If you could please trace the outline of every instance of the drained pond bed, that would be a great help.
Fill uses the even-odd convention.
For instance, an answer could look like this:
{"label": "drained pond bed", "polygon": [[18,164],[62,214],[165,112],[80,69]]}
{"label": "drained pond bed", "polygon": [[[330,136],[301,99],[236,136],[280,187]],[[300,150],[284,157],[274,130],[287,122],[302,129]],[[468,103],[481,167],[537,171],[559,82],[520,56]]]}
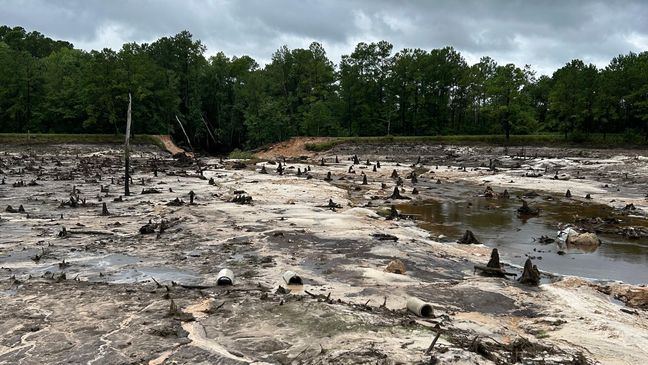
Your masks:
{"label": "drained pond bed", "polygon": [[[222,160],[216,157],[176,158],[151,146],[132,146],[130,195],[124,195],[124,167],[119,145],[67,145],[1,146],[0,150],[0,334],[0,363],[105,363],[191,364],[196,363],[488,364],[499,363],[558,364],[637,363],[648,357],[648,288],[615,282],[595,282],[580,277],[615,279],[638,284],[645,273],[646,250],[642,238],[628,239],[623,235],[643,235],[646,182],[641,172],[627,177],[617,171],[648,171],[648,160],[622,157],[608,161],[556,158],[565,151],[542,151],[549,161],[538,158],[519,160],[498,150],[480,151],[460,146],[392,146],[386,151],[339,145],[338,150],[316,155],[303,152],[254,160]],[[503,260],[522,267],[527,254],[533,259],[526,270],[578,275],[539,281],[481,275],[472,268],[488,263],[492,246],[499,249]],[[540,236],[554,237],[561,222],[597,232],[604,243],[591,252],[565,246],[560,256],[554,243],[539,244]],[[563,166],[560,180],[519,176],[546,163]],[[538,217],[517,218],[525,185],[535,187],[540,197],[528,198],[527,214],[540,209]],[[484,245],[455,244],[469,228]],[[568,164],[591,180],[567,180]],[[508,199],[482,197],[488,185],[496,196],[509,189]],[[499,159],[498,170],[485,168],[490,159]],[[561,195],[568,187],[574,195],[570,200]],[[518,277],[522,269],[505,267]]]}

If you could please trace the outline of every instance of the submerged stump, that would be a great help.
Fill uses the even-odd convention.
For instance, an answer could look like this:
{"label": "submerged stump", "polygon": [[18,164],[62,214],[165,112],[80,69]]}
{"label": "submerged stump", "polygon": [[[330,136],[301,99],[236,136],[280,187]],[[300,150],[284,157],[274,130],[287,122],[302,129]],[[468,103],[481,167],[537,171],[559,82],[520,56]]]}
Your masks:
{"label": "submerged stump", "polygon": [[524,217],[530,217],[539,215],[540,210],[539,209],[534,207],[530,207],[526,201],[522,199],[522,207],[518,208],[517,212],[519,216]]}

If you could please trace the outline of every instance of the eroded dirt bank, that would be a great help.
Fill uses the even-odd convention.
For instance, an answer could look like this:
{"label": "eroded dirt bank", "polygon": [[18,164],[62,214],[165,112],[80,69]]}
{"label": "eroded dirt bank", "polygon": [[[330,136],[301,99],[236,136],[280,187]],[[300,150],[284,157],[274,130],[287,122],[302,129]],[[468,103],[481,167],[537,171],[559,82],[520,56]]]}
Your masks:
{"label": "eroded dirt bank", "polygon": [[[224,363],[429,363],[432,358],[439,363],[638,364],[648,357],[648,316],[645,311],[646,288],[615,283],[594,283],[573,277],[544,279],[539,287],[523,286],[512,280],[474,275],[473,265],[486,263],[491,250],[484,246],[439,243],[411,219],[386,219],[383,215],[395,201],[389,198],[398,180],[390,177],[395,169],[402,180],[403,195],[418,200],[430,199],[444,190],[427,189],[441,179],[443,187],[455,180],[472,182],[477,192],[486,178],[496,191],[523,172],[522,164],[539,163],[540,158],[520,161],[520,168],[505,166],[519,161],[514,157],[499,157],[491,170],[485,152],[432,147],[427,155],[421,147],[408,151],[340,147],[324,156],[253,163],[202,159],[202,177],[192,160],[175,160],[154,148],[135,146],[132,195],[124,198],[120,148],[109,146],[6,147],[0,153],[0,176],[6,178],[0,192],[0,363]],[[558,175],[578,171],[592,179],[572,179],[582,185],[570,188],[575,197],[590,192],[593,201],[622,205],[633,203],[638,212],[646,208],[643,196],[647,164],[645,158],[620,152],[614,163],[633,164],[628,176],[610,172],[599,181],[583,168],[604,173],[609,165],[561,160]],[[420,318],[405,310],[405,301],[413,295],[433,304],[434,318]],[[539,191],[563,193],[565,180],[524,177]],[[234,287],[216,287],[217,273],[224,267],[234,271]],[[289,269],[301,276],[304,285],[286,285],[281,275]],[[406,267],[405,275],[385,272],[385,266],[399,258]],[[430,354],[425,353],[438,332],[440,336]],[[361,161],[358,165],[348,159],[356,153]],[[633,179],[633,186],[621,185],[622,179]],[[418,182],[405,177],[415,170]],[[372,171],[378,158],[382,166]]]}

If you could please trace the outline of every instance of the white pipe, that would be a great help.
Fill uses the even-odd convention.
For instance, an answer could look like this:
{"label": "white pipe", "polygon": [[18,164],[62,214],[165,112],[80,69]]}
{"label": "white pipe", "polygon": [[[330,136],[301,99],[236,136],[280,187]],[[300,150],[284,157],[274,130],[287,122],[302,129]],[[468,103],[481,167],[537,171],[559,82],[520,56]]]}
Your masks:
{"label": "white pipe", "polygon": [[407,309],[417,315],[423,317],[433,317],[433,312],[432,305],[423,301],[420,299],[414,297],[410,297],[407,301]]}
{"label": "white pipe", "polygon": [[219,271],[217,278],[217,285],[233,285],[234,281],[234,275],[231,269],[223,269]]}
{"label": "white pipe", "polygon": [[294,272],[292,271],[287,271],[283,274],[283,278],[287,285],[303,285],[303,283],[301,277]]}

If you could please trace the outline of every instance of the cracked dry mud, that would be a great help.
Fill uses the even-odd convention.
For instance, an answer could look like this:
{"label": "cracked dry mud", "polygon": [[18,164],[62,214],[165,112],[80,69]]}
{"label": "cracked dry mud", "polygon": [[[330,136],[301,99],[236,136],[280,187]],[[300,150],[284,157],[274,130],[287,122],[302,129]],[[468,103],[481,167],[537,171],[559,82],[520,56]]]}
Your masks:
{"label": "cracked dry mud", "polygon": [[[513,177],[519,181],[524,169],[501,167],[499,171],[459,171],[459,165],[480,166],[488,154],[465,147],[383,148],[340,146],[326,155],[326,166],[319,166],[320,157],[288,160],[280,177],[274,164],[266,164],[267,175],[258,173],[265,160],[243,167],[203,157],[204,177],[190,161],[179,162],[151,146],[134,146],[131,196],[119,198],[123,191],[121,151],[118,146],[59,145],[55,146],[2,146],[0,168],[6,180],[0,191],[0,364],[76,363],[101,364],[278,363],[282,364],[367,363],[427,363],[472,364],[476,363],[579,364],[585,363],[636,364],[648,358],[648,316],[640,299],[646,288],[616,283],[595,283],[574,277],[547,276],[540,287],[527,287],[510,280],[473,275],[473,264],[485,264],[491,251],[488,247],[437,242],[412,219],[388,220],[379,214],[395,202],[387,201],[395,181],[389,177],[394,169],[404,178],[405,195],[421,201],[439,195],[450,181],[460,181],[476,193],[485,179],[498,190]],[[648,161],[620,151],[616,164],[631,164],[630,176],[635,182],[620,191],[606,191],[596,180],[577,180],[568,186],[576,196],[591,191],[595,202],[621,205],[633,202],[640,213],[646,206],[643,194]],[[574,160],[554,157],[562,171],[604,171],[610,184],[620,184],[623,174],[577,156]],[[433,304],[435,318],[420,318],[404,310],[408,296],[415,296]],[[413,196],[411,182],[405,178],[419,154],[427,149],[431,152],[417,168],[420,194]],[[532,182],[537,191],[564,193],[566,181],[545,179]],[[215,286],[217,273],[225,267],[235,272],[234,287]],[[287,270],[295,271],[304,280],[304,286],[286,285],[281,276]],[[383,272],[389,261],[399,258],[406,266],[404,275]],[[159,225],[164,219],[168,228],[141,235],[140,228],[149,222]],[[442,333],[431,354],[425,355],[439,324]],[[348,157],[357,153],[361,162],[350,175]],[[380,170],[362,164],[367,159],[381,158]],[[243,195],[252,197],[251,204],[236,204],[230,200]],[[7,205],[24,208],[24,213],[4,212]],[[72,194],[80,199],[76,208],[66,205]],[[295,174],[311,166],[310,179]],[[104,201],[111,215],[101,216]],[[367,173],[369,183],[363,186],[361,173]],[[341,208],[327,208],[329,198]],[[340,155],[340,164],[332,163],[334,154]],[[191,190],[195,193],[195,204],[189,204]],[[153,187],[160,193],[140,194]],[[334,181],[323,181],[330,170]],[[431,189],[442,178],[443,188]],[[444,167],[431,172],[436,163]],[[530,184],[520,180],[520,189]],[[614,297],[628,301],[628,307]]]}

